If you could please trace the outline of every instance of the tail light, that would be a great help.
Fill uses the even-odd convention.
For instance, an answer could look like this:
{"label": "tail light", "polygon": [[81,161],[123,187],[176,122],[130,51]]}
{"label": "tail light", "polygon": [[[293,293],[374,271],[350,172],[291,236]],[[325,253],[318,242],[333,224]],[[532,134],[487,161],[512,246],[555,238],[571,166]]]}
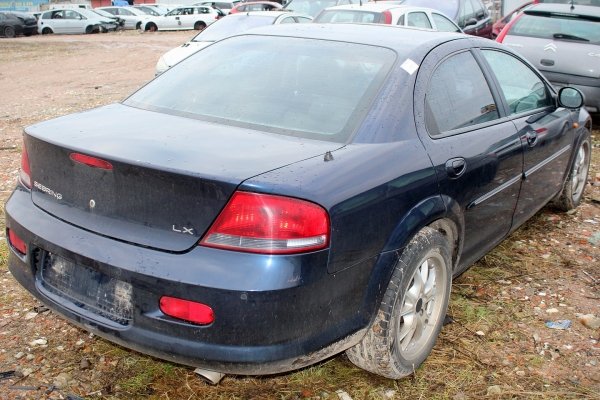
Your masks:
{"label": "tail light", "polygon": [[329,243],[329,218],[327,212],[320,206],[310,202],[294,198],[245,192],[235,192],[231,199],[199,244],[204,246],[257,253],[268,254],[288,254],[305,252],[326,248]]}
{"label": "tail light", "polygon": [[32,189],[31,175],[28,154],[24,144],[23,145],[21,160],[21,166],[19,174],[20,181],[28,188]]}
{"label": "tail light", "polygon": [[508,23],[507,23],[501,31],[496,39],[497,42],[502,43],[508,33],[508,32],[512,27],[519,19],[523,14],[524,13],[520,13],[513,19]]}
{"label": "tail light", "polygon": [[24,240],[19,237],[12,229],[8,229],[8,237],[10,245],[15,249],[22,255],[25,255],[27,252],[27,246]]}
{"label": "tail light", "polygon": [[383,10],[383,23],[386,24],[391,24],[392,22],[392,15],[390,11],[389,10],[385,10],[384,12]]}
{"label": "tail light", "polygon": [[166,296],[160,298],[160,308],[163,313],[172,317],[190,322],[201,325],[207,325],[212,323],[215,319],[213,309],[207,305],[197,302]]}
{"label": "tail light", "polygon": [[69,157],[73,161],[86,165],[90,167],[95,168],[107,170],[112,170],[113,168],[112,164],[107,161],[94,157],[86,155],[79,153],[71,153]]}

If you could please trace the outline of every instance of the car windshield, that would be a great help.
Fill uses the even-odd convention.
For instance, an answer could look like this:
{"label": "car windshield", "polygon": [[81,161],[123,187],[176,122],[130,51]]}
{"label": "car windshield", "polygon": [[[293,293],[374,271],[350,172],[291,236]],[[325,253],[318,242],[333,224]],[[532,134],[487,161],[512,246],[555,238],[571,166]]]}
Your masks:
{"label": "car windshield", "polygon": [[561,16],[548,16],[530,15],[524,14],[513,26],[509,33],[511,35],[536,37],[540,38],[579,41],[594,44],[600,44],[600,22]]}
{"label": "car windshield", "polygon": [[414,6],[431,8],[440,11],[452,19],[456,20],[458,15],[459,7],[459,0],[405,0],[400,4]]}
{"label": "car windshield", "polygon": [[396,53],[386,48],[348,43],[298,38],[248,35],[226,39],[191,56],[167,71],[124,101],[124,105],[234,126],[260,130],[279,134],[339,142],[346,142],[366,114],[370,105],[396,58]]}
{"label": "car windshield", "polygon": [[380,13],[357,10],[337,10],[323,10],[314,21],[318,23],[378,23],[381,19],[381,15]]}
{"label": "car windshield", "polygon": [[325,8],[332,7],[337,5],[337,0],[293,0],[284,7],[287,9],[292,10],[301,13],[310,15],[314,17]]}
{"label": "car windshield", "polygon": [[257,15],[251,15],[243,14],[239,17],[234,15],[222,19],[211,25],[195,36],[192,40],[193,42],[214,41],[220,40],[233,35],[258,27],[272,24],[277,16]]}

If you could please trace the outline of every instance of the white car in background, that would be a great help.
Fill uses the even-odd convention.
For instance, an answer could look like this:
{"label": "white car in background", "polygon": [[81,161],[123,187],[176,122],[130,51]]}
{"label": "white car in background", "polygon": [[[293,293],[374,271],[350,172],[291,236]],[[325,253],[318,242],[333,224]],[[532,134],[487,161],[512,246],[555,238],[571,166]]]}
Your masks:
{"label": "white car in background", "polygon": [[167,7],[159,6],[161,5],[151,4],[141,4],[137,5],[133,5],[132,7],[141,11],[149,15],[156,16],[164,15],[170,11]]}
{"label": "white car in background", "polygon": [[204,1],[193,4],[195,5],[206,6],[210,6],[216,9],[223,11],[224,14],[227,15],[230,13],[231,9],[242,2],[242,0],[231,0],[233,1],[225,0],[220,0],[218,1]]}
{"label": "white car in background", "polygon": [[210,6],[184,6],[175,8],[163,16],[151,16],[144,26],[144,31],[171,30],[202,30],[213,23],[220,18],[219,12]]}
{"label": "white car in background", "polygon": [[211,44],[216,41],[235,35],[254,28],[269,25],[288,23],[308,23],[312,21],[312,17],[302,14],[292,12],[280,11],[259,11],[255,12],[240,13],[228,15],[198,34],[190,41],[169,51],[159,58],[156,67],[156,75],[158,76],[169,68],[190,55]]}
{"label": "white car in background", "polygon": [[123,28],[126,29],[140,29],[144,26],[147,21],[149,21],[151,16],[146,13],[142,11],[132,7],[114,6],[109,6],[105,7],[99,7],[95,9],[101,10],[109,13],[124,20],[125,22]]}
{"label": "white car in background", "polygon": [[370,23],[387,24],[418,28],[449,32],[462,32],[458,25],[445,15],[437,10],[423,7],[407,6],[389,3],[384,1],[380,3],[369,3],[345,5],[330,7],[323,10],[315,17],[314,23]]}
{"label": "white car in background", "polygon": [[103,32],[116,29],[117,25],[115,22],[98,14],[84,8],[78,9],[66,8],[68,9],[54,9],[42,13],[38,21],[38,34],[75,34]]}

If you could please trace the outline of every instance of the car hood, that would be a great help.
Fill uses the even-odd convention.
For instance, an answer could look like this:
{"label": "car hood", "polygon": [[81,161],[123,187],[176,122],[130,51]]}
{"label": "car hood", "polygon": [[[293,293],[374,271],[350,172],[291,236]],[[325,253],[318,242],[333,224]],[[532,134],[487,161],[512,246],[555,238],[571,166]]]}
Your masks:
{"label": "car hood", "polygon": [[191,41],[186,43],[179,47],[173,49],[169,51],[162,56],[169,68],[195,52],[213,43],[212,41],[199,41],[195,42]]}
{"label": "car hood", "polygon": [[558,73],[574,75],[591,78],[600,78],[600,45],[571,41],[547,39],[511,35],[507,35],[502,43],[515,50],[522,55],[541,71],[545,71]]}

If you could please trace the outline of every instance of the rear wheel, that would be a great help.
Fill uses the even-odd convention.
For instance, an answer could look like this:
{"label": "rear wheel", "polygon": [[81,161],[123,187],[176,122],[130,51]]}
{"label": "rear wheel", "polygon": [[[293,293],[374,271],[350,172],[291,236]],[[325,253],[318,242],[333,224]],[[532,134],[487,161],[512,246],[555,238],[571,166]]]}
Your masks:
{"label": "rear wheel", "polygon": [[94,27],[90,25],[86,27],[85,32],[87,34],[92,34],[94,31]]}
{"label": "rear wheel", "polygon": [[3,33],[5,37],[10,38],[14,38],[16,35],[15,29],[13,27],[9,26],[5,27],[5,28]]}
{"label": "rear wheel", "polygon": [[156,24],[152,23],[148,23],[145,28],[146,31],[155,32],[157,31],[157,27]]}
{"label": "rear wheel", "polygon": [[393,379],[397,379],[411,374],[420,366],[430,353],[443,324],[449,300],[452,270],[451,247],[446,237],[441,233],[427,226],[415,236],[404,250],[396,265],[374,322],[361,342],[346,351],[347,356],[357,366],[374,373]]}
{"label": "rear wheel", "polygon": [[43,27],[42,34],[52,34],[53,32],[51,28],[47,27],[45,27],[44,29]]}
{"label": "rear wheel", "polygon": [[206,24],[205,23],[201,21],[197,21],[194,25],[194,29],[197,30],[204,30],[206,28]]}
{"label": "rear wheel", "polygon": [[577,207],[580,203],[585,189],[590,163],[591,154],[590,135],[588,131],[580,144],[577,150],[573,164],[561,193],[554,199],[553,204],[559,209],[563,211],[568,211]]}

